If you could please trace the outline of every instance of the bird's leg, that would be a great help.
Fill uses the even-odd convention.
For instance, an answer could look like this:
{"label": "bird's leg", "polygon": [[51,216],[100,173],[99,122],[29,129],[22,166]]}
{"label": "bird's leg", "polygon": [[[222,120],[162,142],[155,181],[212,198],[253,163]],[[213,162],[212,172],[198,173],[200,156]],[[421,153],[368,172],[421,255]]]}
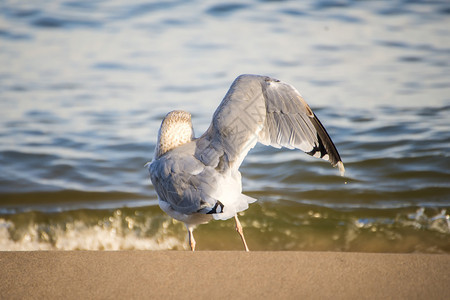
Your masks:
{"label": "bird's leg", "polygon": [[236,230],[239,234],[241,238],[244,245],[245,251],[249,252],[249,249],[246,242],[243,231],[243,229],[239,220],[236,213],[235,218],[236,226]]}
{"label": "bird's leg", "polygon": [[186,224],[186,226],[188,230],[189,243],[191,248],[192,253],[193,252],[195,251],[195,247],[196,243],[193,235],[193,227],[187,226]]}

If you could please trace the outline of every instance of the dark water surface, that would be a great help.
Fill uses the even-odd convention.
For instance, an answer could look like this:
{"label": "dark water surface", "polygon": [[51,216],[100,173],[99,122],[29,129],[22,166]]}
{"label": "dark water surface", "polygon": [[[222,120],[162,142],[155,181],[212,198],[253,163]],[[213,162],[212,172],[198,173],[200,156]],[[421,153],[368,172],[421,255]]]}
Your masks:
{"label": "dark water surface", "polygon": [[[53,1],[38,3],[24,1],[1,1],[0,10],[0,250],[75,249],[187,249],[185,225],[170,219],[160,210],[144,164],[151,160],[161,119],[169,110],[182,109],[192,112],[195,131],[198,136],[208,127],[211,117],[235,77],[243,73],[266,74],[293,84],[303,95],[327,129],[339,150],[347,171],[344,178],[326,162],[311,158],[299,151],[281,150],[260,146],[252,150],[241,167],[244,194],[260,199],[240,216],[251,250],[332,250],[345,251],[450,253],[450,4],[445,1],[249,1],[244,4],[210,1]],[[240,239],[234,231],[233,219],[199,226],[195,232],[198,249],[241,249]]]}

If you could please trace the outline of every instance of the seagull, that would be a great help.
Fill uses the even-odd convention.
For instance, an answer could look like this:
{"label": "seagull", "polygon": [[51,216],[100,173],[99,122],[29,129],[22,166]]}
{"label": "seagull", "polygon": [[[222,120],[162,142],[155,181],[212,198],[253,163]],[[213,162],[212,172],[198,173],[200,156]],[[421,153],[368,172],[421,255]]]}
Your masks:
{"label": "seagull", "polygon": [[190,248],[194,252],[196,243],[192,232],[197,225],[207,223],[212,219],[225,220],[234,217],[237,231],[243,243],[245,251],[249,251],[237,214],[247,209],[249,204],[257,200],[242,193],[241,175],[239,168],[244,158],[257,142],[277,148],[299,149],[312,156],[327,160],[344,175],[345,169],[337,149],[324,127],[300,94],[292,85],[267,76],[243,74],[236,78],[214,114],[210,126],[203,135],[195,139],[190,113],[179,110],[169,112],[162,121],[159,131],[153,160],[147,164],[151,180],[158,196],[160,208],[171,217],[184,223],[187,229]]}

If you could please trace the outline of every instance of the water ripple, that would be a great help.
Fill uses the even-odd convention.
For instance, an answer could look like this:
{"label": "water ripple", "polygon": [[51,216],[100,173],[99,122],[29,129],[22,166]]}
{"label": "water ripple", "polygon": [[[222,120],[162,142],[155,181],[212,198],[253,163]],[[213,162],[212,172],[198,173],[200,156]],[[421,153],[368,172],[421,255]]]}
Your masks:
{"label": "water ripple", "polygon": [[[161,119],[172,109],[191,110],[197,136],[208,127],[213,113],[234,78],[241,73],[267,74],[294,84],[305,97],[332,137],[346,166],[346,176],[342,177],[327,162],[311,158],[300,152],[257,146],[248,155],[241,168],[244,194],[260,199],[243,214],[242,219],[255,250],[308,250],[449,252],[447,222],[450,209],[450,122],[450,85],[448,81],[450,54],[449,31],[447,27],[448,3],[441,1],[418,3],[414,1],[379,2],[375,1],[253,1],[245,4],[208,1],[74,1],[70,0],[37,2],[5,0],[0,5],[0,167],[0,249],[185,249],[184,225],[172,221],[158,209],[156,195],[143,164],[151,160]],[[207,249],[241,249],[231,222],[213,222],[198,228],[199,247]]]}

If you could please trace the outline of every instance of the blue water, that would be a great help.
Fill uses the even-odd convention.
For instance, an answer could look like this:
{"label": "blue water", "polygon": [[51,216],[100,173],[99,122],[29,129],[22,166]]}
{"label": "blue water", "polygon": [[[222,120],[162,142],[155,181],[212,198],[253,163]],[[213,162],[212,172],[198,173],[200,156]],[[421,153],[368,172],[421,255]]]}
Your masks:
{"label": "blue water", "polygon": [[[236,76],[245,73],[269,75],[294,85],[305,98],[329,132],[346,166],[346,177],[340,177],[337,170],[300,152],[259,146],[252,150],[241,167],[244,194],[260,199],[240,217],[251,250],[315,250],[393,252],[450,252],[450,4],[444,1],[250,1],[243,3],[204,1],[52,1],[38,3],[23,1],[1,1],[0,9],[0,250],[75,249],[187,249],[184,225],[173,221],[160,210],[144,164],[151,160],[161,119],[169,110],[182,109],[192,112],[195,131],[198,137],[209,125],[213,113]],[[231,220],[201,226],[195,231],[198,249],[242,249]]]}

